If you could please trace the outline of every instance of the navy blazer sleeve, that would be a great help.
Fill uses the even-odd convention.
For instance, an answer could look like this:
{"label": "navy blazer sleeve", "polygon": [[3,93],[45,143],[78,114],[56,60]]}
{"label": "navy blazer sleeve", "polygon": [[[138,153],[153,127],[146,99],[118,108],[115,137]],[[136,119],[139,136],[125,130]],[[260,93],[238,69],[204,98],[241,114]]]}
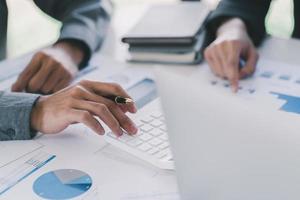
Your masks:
{"label": "navy blazer sleeve", "polygon": [[110,17],[112,10],[112,6],[109,0],[34,0],[37,6],[43,11],[49,15],[62,22],[61,34],[60,35],[59,40],[70,40],[80,42],[85,48],[85,63],[89,59],[92,53],[100,47],[104,39],[108,26]]}
{"label": "navy blazer sleeve", "polygon": [[211,15],[208,21],[207,28],[209,36],[209,43],[215,39],[216,30],[221,24],[221,23],[230,18],[237,17],[243,20],[247,27],[248,32],[253,41],[255,45],[259,45],[264,38],[266,33],[265,24],[265,18],[270,6],[271,0],[222,0],[215,11]]}

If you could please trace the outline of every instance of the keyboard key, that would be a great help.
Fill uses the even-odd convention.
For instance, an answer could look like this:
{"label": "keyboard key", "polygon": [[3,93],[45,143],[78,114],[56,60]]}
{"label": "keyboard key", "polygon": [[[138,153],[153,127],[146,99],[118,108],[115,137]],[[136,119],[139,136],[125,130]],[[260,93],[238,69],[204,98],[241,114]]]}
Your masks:
{"label": "keyboard key", "polygon": [[172,161],[173,160],[173,156],[170,150],[164,158],[163,156],[163,160],[168,161]]}
{"label": "keyboard key", "polygon": [[135,123],[137,127],[140,127],[144,125],[144,122],[140,121],[141,120],[136,120]]}
{"label": "keyboard key", "polygon": [[153,121],[154,120],[153,117],[149,116],[146,116],[142,118],[141,121],[145,123],[149,123]]}
{"label": "keyboard key", "polygon": [[170,150],[168,149],[164,149],[166,150],[161,150],[160,152],[155,155],[158,159],[161,159],[165,157],[169,154]]}
{"label": "keyboard key", "polygon": [[145,151],[146,152],[152,148],[149,144],[143,143],[145,144],[143,144],[138,147],[141,151]]}
{"label": "keyboard key", "polygon": [[168,137],[167,133],[164,133],[158,137],[163,140],[168,141]]}
{"label": "keyboard key", "polygon": [[164,133],[159,129],[154,129],[149,132],[149,133],[155,137],[162,135]]}
{"label": "keyboard key", "polygon": [[151,122],[150,125],[154,127],[159,127],[163,125],[163,123],[159,120],[155,120]]}
{"label": "keyboard key", "polygon": [[144,133],[142,131],[138,129],[137,133],[133,136],[138,137]]}
{"label": "keyboard key", "polygon": [[166,132],[167,130],[167,128],[165,124],[161,126],[160,129]]}
{"label": "keyboard key", "polygon": [[139,138],[144,141],[147,141],[153,138],[151,135],[147,134],[144,134],[139,137]]}
{"label": "keyboard key", "polygon": [[141,128],[140,126],[140,130],[145,131],[143,132],[148,132],[152,130],[154,128],[148,124],[143,125]]}
{"label": "keyboard key", "polygon": [[132,136],[130,136],[124,133],[120,138],[119,136],[119,140],[124,141],[122,142],[127,142],[134,139],[134,137]]}
{"label": "keyboard key", "polygon": [[167,142],[165,142],[161,144],[158,148],[161,150],[165,149],[169,147],[169,143]]}
{"label": "keyboard key", "polygon": [[159,118],[162,117],[162,113],[158,111],[153,111],[155,112],[151,113],[151,116],[155,118]]}
{"label": "keyboard key", "polygon": [[147,153],[151,155],[153,155],[159,152],[159,149],[155,148],[151,148]]}
{"label": "keyboard key", "polygon": [[115,139],[119,138],[113,133],[111,132],[110,131],[107,135]]}
{"label": "keyboard key", "polygon": [[158,119],[165,121],[165,117],[163,115]]}
{"label": "keyboard key", "polygon": [[135,147],[141,145],[143,143],[142,140],[141,140],[138,138],[135,139],[128,142],[129,145]]}
{"label": "keyboard key", "polygon": [[151,144],[153,146],[157,146],[163,143],[163,141],[162,140],[157,138],[154,138],[147,143]]}

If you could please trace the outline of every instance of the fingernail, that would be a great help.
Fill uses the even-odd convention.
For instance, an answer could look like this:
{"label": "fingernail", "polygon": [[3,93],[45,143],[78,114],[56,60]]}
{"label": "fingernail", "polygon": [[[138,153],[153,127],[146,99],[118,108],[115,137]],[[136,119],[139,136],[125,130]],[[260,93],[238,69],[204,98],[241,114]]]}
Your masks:
{"label": "fingernail", "polygon": [[105,131],[101,128],[98,128],[98,134],[103,135],[104,135]]}
{"label": "fingernail", "polygon": [[132,133],[132,135],[133,135],[137,134],[138,130],[139,129],[135,129]]}
{"label": "fingernail", "polygon": [[123,132],[121,128],[116,134],[119,136],[117,137],[121,137],[123,134]]}
{"label": "fingernail", "polygon": [[237,93],[238,89],[237,87],[232,87],[232,91],[233,93]]}
{"label": "fingernail", "polygon": [[136,125],[137,124],[132,123],[131,126],[133,131],[136,132],[138,129]]}

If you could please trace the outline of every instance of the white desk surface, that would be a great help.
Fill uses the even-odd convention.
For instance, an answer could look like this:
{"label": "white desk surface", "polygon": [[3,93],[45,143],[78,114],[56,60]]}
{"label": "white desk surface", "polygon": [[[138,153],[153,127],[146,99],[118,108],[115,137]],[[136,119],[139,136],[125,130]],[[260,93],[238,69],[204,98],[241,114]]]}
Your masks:
{"label": "white desk surface", "polygon": [[[67,168],[74,168],[88,172],[93,178],[98,194],[99,199],[175,199],[174,195],[177,191],[176,177],[174,171],[166,171],[160,170],[121,151],[107,144],[101,136],[98,136],[86,128],[80,125],[76,125],[67,129],[61,134],[54,136],[45,136],[35,139],[35,142],[44,145],[43,150],[52,154],[58,155],[55,159],[31,175],[4,194],[0,199],[39,199],[32,191],[32,184],[37,177],[44,173],[54,169]],[[108,37],[101,51],[95,54],[90,63],[101,66],[100,68],[99,79],[113,73],[128,67],[132,68],[139,67],[151,71],[153,66],[149,65],[134,64],[126,63],[126,56],[127,52],[126,45],[121,44],[120,39],[124,33],[129,30],[144,12],[147,6],[129,6],[116,10],[112,23],[112,27],[108,34]],[[294,64],[300,63],[300,58],[298,54],[300,47],[300,42],[296,40],[287,40],[275,38],[268,38],[261,48],[260,51],[262,57]],[[187,74],[191,74],[202,65],[193,67],[177,67],[179,71],[184,70]],[[1,68],[9,62],[5,61],[0,64]],[[2,158],[7,152],[0,152]],[[113,60],[120,62],[116,64]]]}

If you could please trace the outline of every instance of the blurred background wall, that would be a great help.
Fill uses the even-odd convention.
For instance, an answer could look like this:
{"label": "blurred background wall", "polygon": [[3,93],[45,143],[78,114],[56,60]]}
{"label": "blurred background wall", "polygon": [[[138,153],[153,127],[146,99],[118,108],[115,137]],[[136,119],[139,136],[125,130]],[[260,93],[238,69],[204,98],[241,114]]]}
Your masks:
{"label": "blurred background wall", "polygon": [[[8,41],[8,54],[9,58],[12,58],[54,42],[57,38],[61,24],[57,21],[47,16],[37,8],[31,0],[7,0],[9,8],[9,18]],[[266,21],[268,33],[280,37],[289,37],[293,29],[292,8],[293,10],[292,0],[273,0],[271,8]],[[169,3],[179,1],[177,0],[112,0],[115,5],[116,9],[126,6],[142,4],[146,4]],[[219,0],[203,0],[212,4],[217,4]]]}

